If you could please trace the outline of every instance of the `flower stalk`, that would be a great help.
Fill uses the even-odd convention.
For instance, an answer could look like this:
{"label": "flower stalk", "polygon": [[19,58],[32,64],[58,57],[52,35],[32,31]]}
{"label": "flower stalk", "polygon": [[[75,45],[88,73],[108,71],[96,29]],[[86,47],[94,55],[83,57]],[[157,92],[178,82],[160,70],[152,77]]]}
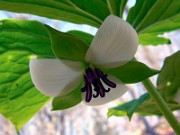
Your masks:
{"label": "flower stalk", "polygon": [[168,122],[174,130],[176,133],[178,135],[180,134],[180,124],[176,118],[173,114],[171,110],[166,103],[162,97],[152,83],[149,79],[147,79],[142,82],[144,86],[148,92],[149,93],[156,104],[160,111],[164,116]]}

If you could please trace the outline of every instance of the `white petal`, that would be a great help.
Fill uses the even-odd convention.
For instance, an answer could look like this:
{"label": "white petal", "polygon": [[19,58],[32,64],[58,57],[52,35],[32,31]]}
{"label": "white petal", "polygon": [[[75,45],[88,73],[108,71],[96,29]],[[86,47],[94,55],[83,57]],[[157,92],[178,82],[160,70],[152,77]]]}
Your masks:
{"label": "white petal", "polygon": [[54,97],[59,95],[63,95],[66,94],[75,88],[80,82],[80,76],[82,80],[82,72],[83,70],[80,64],[81,63],[70,61],[61,61],[57,59],[32,59],[34,60],[30,60],[30,72],[32,80],[37,89],[41,92],[48,96]]}
{"label": "white petal", "polygon": [[[82,93],[83,99],[85,103],[86,104],[90,106],[93,106],[102,105],[106,103],[110,102],[119,98],[126,92],[127,92],[128,88],[128,87],[119,80],[113,77],[108,77],[109,79],[110,80],[114,82],[115,84],[116,82],[116,88],[111,88],[111,90],[107,93],[105,93],[105,97],[103,97],[103,98],[99,96],[100,97],[94,98],[92,97],[91,101],[90,102],[86,102],[85,99],[85,93]],[[105,88],[105,85],[104,86]]]}
{"label": "white petal", "polygon": [[113,15],[109,15],[111,16],[108,16],[100,27],[95,36],[90,47],[89,48],[86,54],[86,60],[91,63],[108,67],[112,67],[119,66],[126,63],[127,62],[133,58],[137,50],[138,44],[138,36],[136,32],[130,24],[117,17]]}

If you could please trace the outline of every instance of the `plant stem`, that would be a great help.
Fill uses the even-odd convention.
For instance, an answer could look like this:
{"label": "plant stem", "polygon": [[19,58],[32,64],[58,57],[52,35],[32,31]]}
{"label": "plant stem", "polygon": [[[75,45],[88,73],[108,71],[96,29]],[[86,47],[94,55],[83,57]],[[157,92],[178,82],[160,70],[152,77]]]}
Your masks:
{"label": "plant stem", "polygon": [[175,131],[177,135],[180,135],[180,124],[176,118],[173,114],[172,112],[166,103],[157,90],[149,79],[148,79],[146,80],[145,80],[142,82],[145,87],[150,95],[151,95],[152,98],[155,102],[157,106],[168,122],[174,130]]}

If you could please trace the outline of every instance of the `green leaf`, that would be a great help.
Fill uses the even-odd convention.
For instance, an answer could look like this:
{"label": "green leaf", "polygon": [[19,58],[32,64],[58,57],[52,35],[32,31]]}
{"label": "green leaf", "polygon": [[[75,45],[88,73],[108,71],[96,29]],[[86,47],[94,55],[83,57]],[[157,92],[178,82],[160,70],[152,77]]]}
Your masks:
{"label": "green leaf", "polygon": [[[180,1],[178,0],[166,0],[166,2],[163,1],[165,0],[137,0],[135,6],[131,8],[128,15],[127,20],[137,31],[139,35],[140,40],[140,44],[146,45],[150,44],[151,45],[153,41],[155,45],[160,44],[165,44],[170,42],[166,39],[163,40],[162,37],[157,36],[160,35],[166,32],[169,32],[175,30],[180,29]],[[153,40],[152,38],[153,35]]]}
{"label": "green leaf", "polygon": [[24,21],[18,20],[9,19],[5,20],[1,20],[0,23],[0,45],[1,47],[0,52],[3,52],[8,50],[9,49],[17,50],[24,51],[22,50],[27,50],[33,54],[36,55],[43,57],[54,57],[54,55],[51,49],[49,35],[44,25],[36,21]]}
{"label": "green leaf", "polygon": [[115,107],[108,109],[108,117],[113,116],[113,115],[116,116],[127,116],[129,117],[129,121],[130,120],[133,114],[142,103],[149,98],[149,94],[145,94],[139,97],[139,98],[125,103]]}
{"label": "green leaf", "polygon": [[145,33],[147,34],[140,34],[139,37],[139,43],[142,45],[152,45],[167,44],[171,44],[171,41],[169,39],[162,37],[158,37],[157,39],[157,35],[153,33],[154,34],[147,33],[149,34]]}
{"label": "green leaf", "polygon": [[65,32],[74,36],[76,36],[81,39],[85,41],[87,44],[88,45],[90,45],[94,36],[88,33],[83,32],[81,31],[73,30],[71,31]]}
{"label": "green leaf", "polygon": [[50,98],[41,94],[34,86],[31,80],[29,72],[29,59],[34,55],[41,57],[55,57],[51,49],[49,37],[45,27],[41,23],[34,21],[7,20],[2,20],[0,27],[0,112],[15,125],[17,131],[29,120],[43,107],[45,103],[49,101]]}
{"label": "green leaf", "polygon": [[[158,89],[160,93],[167,103],[167,104],[172,111],[175,110],[179,110],[180,108],[180,83],[180,59],[180,51],[179,51],[174,54],[173,55],[166,58],[163,66],[159,75],[157,82]],[[133,100],[113,108],[110,108],[108,114],[108,116],[113,116],[111,115],[120,116],[126,116],[131,117],[134,112],[144,116],[151,115],[162,115],[162,114],[157,107],[155,102],[151,99],[153,98],[144,98],[143,99],[144,95],[137,99]],[[140,100],[140,104],[138,103]]]}
{"label": "green leaf", "polygon": [[107,3],[110,13],[120,17],[120,18],[124,18],[122,17],[123,15],[124,9],[126,5],[127,1],[128,0],[107,0]]}
{"label": "green leaf", "polygon": [[28,13],[46,17],[49,18],[62,20],[72,22],[74,23],[87,24],[97,27],[101,24],[104,19],[109,15],[109,11],[107,6],[106,3],[100,0],[90,0],[92,1],[84,0],[79,1],[77,0],[58,0],[54,1],[46,0],[19,0],[0,0],[0,10],[4,10],[21,13]]}
{"label": "green leaf", "polygon": [[[124,116],[128,116],[129,118],[130,119],[134,113],[138,113],[139,115],[146,116],[156,115],[161,116],[162,114],[159,110],[159,108],[157,107],[155,102],[150,97],[148,93],[146,93],[144,94],[137,99],[132,100],[123,104],[117,106],[109,109],[108,111],[108,115],[109,117],[114,116],[120,116],[120,117]],[[175,110],[179,110],[180,108],[180,104],[174,103],[167,103],[167,104],[172,111]]]}
{"label": "green leaf", "polygon": [[[143,116],[156,115],[157,115],[161,116],[162,114],[159,110],[159,108],[157,107],[155,102],[150,98],[151,99],[146,100],[141,106],[140,105],[136,111],[137,113]],[[167,104],[172,111],[177,110],[179,110],[180,108],[180,104],[174,103],[167,103]]]}
{"label": "green leaf", "polygon": [[[11,12],[26,13],[34,14],[36,15],[54,19],[62,20],[75,23],[82,24],[87,24],[92,26],[99,27],[106,17],[111,14],[114,14],[118,16],[122,17],[127,0],[80,0],[82,1],[76,0],[54,0],[56,1],[48,0],[19,0],[0,0],[0,10],[13,11]],[[113,12],[110,11],[113,10]]]}
{"label": "green leaf", "polygon": [[56,56],[60,59],[70,60],[74,61],[78,61],[85,62],[85,57],[88,47],[88,45],[84,41],[77,37],[73,36],[72,35],[60,32],[48,26],[46,26],[48,31],[51,38],[51,42],[52,48]]}
{"label": "green leaf", "polygon": [[180,92],[180,51],[179,51],[174,54],[170,56],[165,59],[164,64],[159,75],[157,82],[158,89],[165,100],[170,103],[171,102],[175,102],[180,104],[180,97],[178,93]]}
{"label": "green leaf", "polygon": [[49,101],[49,97],[47,97],[38,92],[32,83],[30,77],[28,64],[31,53],[27,52],[22,52],[16,51],[12,50],[14,51],[8,51],[1,54],[0,59],[0,79],[1,77],[0,84],[0,113],[1,113],[15,125],[17,131],[28,121],[42,108],[47,101]]}
{"label": "green leaf", "polygon": [[135,83],[139,82],[143,80],[159,73],[159,71],[149,68],[149,67],[142,63],[137,61],[131,61],[126,64],[115,68],[102,68],[102,69],[105,73],[110,74],[116,77],[122,81],[122,82],[127,83]]}
{"label": "green leaf", "polygon": [[78,104],[82,101],[82,96],[80,90],[82,86],[82,83],[80,83],[79,86],[69,93],[63,96],[59,96],[54,98],[52,102],[52,109],[53,111],[58,110],[62,110],[70,108]]}

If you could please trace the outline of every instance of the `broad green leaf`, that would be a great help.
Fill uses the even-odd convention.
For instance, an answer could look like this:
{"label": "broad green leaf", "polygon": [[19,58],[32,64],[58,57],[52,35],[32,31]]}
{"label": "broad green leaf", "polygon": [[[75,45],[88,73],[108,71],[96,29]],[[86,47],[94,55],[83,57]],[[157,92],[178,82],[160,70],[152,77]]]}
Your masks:
{"label": "broad green leaf", "polygon": [[7,20],[2,20],[0,26],[0,112],[15,125],[17,131],[34,115],[39,111],[50,98],[45,96],[38,92],[38,91],[34,86],[31,80],[29,72],[29,59],[34,55],[41,57],[55,57],[51,49],[49,37],[45,27],[41,23],[34,21]]}
{"label": "broad green leaf", "polygon": [[79,1],[77,0],[58,0],[54,1],[46,0],[19,0],[0,0],[0,10],[4,10],[21,13],[28,13],[46,17],[54,19],[57,19],[72,22],[74,23],[87,24],[98,27],[106,17],[107,16],[109,15],[109,11],[107,5],[103,1],[99,0],[90,0],[92,1],[84,0]]}
{"label": "broad green leaf", "polygon": [[55,97],[52,102],[52,109],[53,111],[58,110],[62,110],[67,109],[74,106],[78,104],[82,101],[82,96],[80,90],[82,86],[82,83],[80,83],[80,85],[72,91],[69,93],[63,96]]}
{"label": "broad green leaf", "polygon": [[164,64],[162,68],[157,81],[157,85],[160,92],[164,99],[168,102],[176,102],[180,104],[180,95],[178,94],[180,90],[180,51],[179,51],[174,54],[170,56],[165,59]]}
{"label": "broad green leaf", "polygon": [[[151,44],[155,41],[154,45],[161,44],[166,44],[170,42],[166,39],[163,40],[162,37],[157,36],[160,35],[166,32],[169,32],[175,30],[180,29],[180,1],[178,0],[166,0],[166,2],[163,1],[165,0],[137,0],[135,6],[131,8],[128,15],[127,20],[137,31],[139,35],[140,40],[140,44],[146,45]],[[153,40],[152,38],[153,35]],[[156,38],[155,36],[156,34]]]}
{"label": "broad green leaf", "polygon": [[45,57],[54,57],[54,55],[51,49],[49,36],[47,31],[43,24],[40,23],[36,21],[25,21],[9,19],[10,20],[4,20],[0,21],[0,45],[1,47],[0,52],[2,52],[12,49],[17,50],[21,50],[21,51],[25,50],[29,50],[31,53],[35,55],[38,54],[38,56]]}
{"label": "broad green leaf", "polygon": [[113,115],[116,116],[128,116],[130,120],[133,114],[142,103],[149,98],[149,94],[145,94],[139,97],[139,98],[125,103],[115,107],[108,109],[108,117],[113,116]]}
{"label": "broad green leaf", "polygon": [[126,64],[122,66],[114,68],[102,68],[102,69],[105,73],[110,74],[116,77],[122,81],[122,82],[127,83],[135,83],[139,82],[143,80],[159,73],[159,71],[149,68],[149,67],[142,63],[137,61],[131,61]]}
{"label": "broad green leaf", "polygon": [[82,24],[87,24],[92,26],[99,27],[100,25],[107,16],[111,14],[114,14],[118,16],[122,17],[127,0],[80,0],[82,1],[76,0],[54,0],[56,1],[48,0],[19,0],[0,0],[0,10],[13,11],[11,12],[26,13],[34,14],[36,15],[54,19],[62,20],[75,23]]}
{"label": "broad green leaf", "polygon": [[60,59],[70,60],[74,61],[78,61],[85,62],[85,57],[88,47],[88,45],[82,40],[77,37],[73,36],[72,35],[60,32],[48,26],[46,26],[49,33],[51,39],[51,43],[52,49],[57,57]]}
{"label": "broad green leaf", "polygon": [[85,41],[87,44],[88,45],[90,45],[94,36],[88,33],[83,32],[81,31],[73,30],[71,31],[65,32],[74,36],[76,36],[81,39]]}
{"label": "broad green leaf", "polygon": [[38,92],[36,88],[32,84],[29,72],[29,68],[28,64],[31,53],[24,51],[26,52],[11,50],[13,51],[9,51],[2,53],[1,52],[0,61],[0,113],[2,114],[8,119],[15,125],[17,131],[37,113],[44,105],[48,100],[49,102],[49,97],[47,97]]}

